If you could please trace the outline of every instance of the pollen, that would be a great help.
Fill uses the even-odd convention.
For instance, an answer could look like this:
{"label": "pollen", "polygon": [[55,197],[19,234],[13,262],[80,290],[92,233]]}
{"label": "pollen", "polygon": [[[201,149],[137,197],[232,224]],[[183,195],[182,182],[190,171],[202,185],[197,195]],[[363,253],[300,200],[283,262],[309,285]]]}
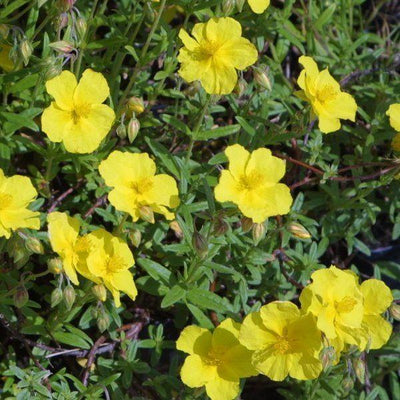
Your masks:
{"label": "pollen", "polygon": [[11,195],[3,193],[0,193],[0,210],[3,210],[7,208],[11,205],[13,199]]}

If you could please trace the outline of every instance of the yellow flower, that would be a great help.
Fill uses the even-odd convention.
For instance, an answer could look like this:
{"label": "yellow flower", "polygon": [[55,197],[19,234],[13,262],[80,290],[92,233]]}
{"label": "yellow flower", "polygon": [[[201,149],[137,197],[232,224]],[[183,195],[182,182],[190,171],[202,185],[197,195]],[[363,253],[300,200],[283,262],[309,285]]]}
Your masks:
{"label": "yellow flower", "polygon": [[114,188],[109,194],[109,201],[113,204],[116,209],[129,213],[135,222],[140,216],[154,212],[164,215],[169,220],[174,219],[174,213],[169,211],[168,208],[176,208],[179,204],[178,189],[175,181],[172,177],[165,174],[155,175],[156,170],[156,166],[154,162],[147,153],[133,153],[113,151],[107,159],[102,161],[99,167],[100,174],[104,179],[107,185]]}
{"label": "yellow flower", "polygon": [[42,129],[52,142],[63,142],[66,150],[72,153],[91,153],[97,149],[102,141],[110,130],[115,118],[115,113],[109,106],[102,104],[109,95],[109,88],[107,82],[101,73],[95,72],[88,68],[83,74],[78,84],[74,75],[68,71],[64,71],[59,75],[46,82],[46,88],[48,93],[53,96],[55,100],[42,114]]}
{"label": "yellow flower", "polygon": [[121,305],[120,300],[120,291],[125,292],[133,301],[137,295],[137,291],[132,274],[129,270],[134,264],[134,258],[127,244],[119,238],[102,229],[99,229],[87,235],[92,247],[86,259],[88,268],[91,274],[101,279],[104,284],[111,292],[114,298],[115,305],[118,307]]}
{"label": "yellow flower", "polygon": [[288,376],[302,380],[314,379],[321,373],[322,365],[319,358],[319,354],[322,348],[322,340],[321,333],[317,328],[314,316],[310,314],[302,314],[295,304],[287,301],[275,301],[262,307],[259,312],[253,312],[245,318],[241,327],[239,339],[241,343],[253,352],[252,362],[257,371],[276,381],[281,381]]}
{"label": "yellow flower", "polygon": [[362,351],[367,347],[370,349],[380,349],[389,339],[392,332],[392,325],[381,316],[390,306],[393,300],[392,294],[389,288],[382,281],[375,279],[370,279],[365,281],[361,284],[360,289],[364,298],[364,312],[362,322],[362,334],[368,338],[366,342],[359,346]]}
{"label": "yellow flower", "polygon": [[86,258],[90,250],[91,246],[87,236],[79,237],[80,221],[76,218],[68,216],[67,213],[53,212],[47,215],[49,237],[52,248],[60,257],[62,261],[64,270],[69,279],[77,286],[79,283],[77,275],[77,271],[82,275],[98,284],[100,280],[95,277],[88,271],[86,263]]}
{"label": "yellow flower", "polygon": [[270,0],[248,0],[248,2],[253,12],[260,14],[264,12],[269,6],[270,4]]}
{"label": "yellow flower", "polygon": [[318,116],[319,120],[319,129],[324,133],[333,132],[339,130],[341,126],[340,119],[348,119],[354,122],[357,109],[357,105],[353,97],[349,94],[341,91],[339,83],[332,77],[327,69],[320,72],[316,63],[311,57],[301,56],[299,62],[305,68],[301,72],[298,79],[298,84],[303,91],[296,92],[297,96],[310,103],[312,107],[312,114]]}
{"label": "yellow flower", "polygon": [[10,177],[6,177],[2,169],[0,169],[0,237],[4,235],[7,239],[11,236],[11,232],[21,228],[39,229],[40,227],[39,212],[35,212],[28,209],[29,204],[34,200],[37,195],[37,191],[33,186],[29,178],[21,175],[15,175]]}
{"label": "yellow flower", "polygon": [[313,282],[304,288],[300,296],[300,300],[302,308],[305,312],[311,312],[317,319],[317,326],[326,336],[329,341],[335,341],[336,347],[338,351],[342,350],[345,343],[360,345],[365,341],[365,336],[357,334],[355,330],[361,328],[364,313],[363,296],[358,284],[358,279],[356,275],[350,271],[343,271],[333,266],[329,267],[331,268],[318,270],[311,275]]}
{"label": "yellow flower", "polygon": [[194,388],[205,386],[207,394],[212,400],[233,400],[239,393],[239,383],[241,378],[258,375],[251,363],[252,352],[246,349],[238,340],[240,325],[229,318],[221,323],[212,333],[206,329],[194,325],[186,327],[182,332],[176,343],[177,349],[189,354],[185,361],[181,370],[181,379],[188,386]]}
{"label": "yellow flower", "polygon": [[270,216],[287,214],[290,210],[293,199],[287,186],[278,182],[285,175],[285,162],[277,157],[272,156],[271,151],[265,148],[260,148],[250,153],[240,145],[236,144],[226,148],[225,153],[229,161],[229,170],[223,170],[218,184],[215,188],[215,196],[218,202],[225,202],[230,201],[237,204],[243,215],[251,219],[256,223],[262,223]]}
{"label": "yellow flower", "polygon": [[214,18],[205,23],[199,23],[195,25],[192,31],[193,39],[185,30],[181,29],[179,36],[184,45],[179,54],[178,59],[181,64],[180,70],[178,71],[182,78],[189,82],[200,80],[202,85],[208,94],[228,94],[232,92],[237,82],[237,74],[236,69],[243,70],[256,62],[258,55],[256,48],[250,41],[242,37],[242,29],[240,23],[230,17],[224,18]]}
{"label": "yellow flower", "polygon": [[400,103],[394,103],[396,104],[391,104],[389,108],[386,113],[386,115],[390,117],[390,124],[395,131],[400,132]]}

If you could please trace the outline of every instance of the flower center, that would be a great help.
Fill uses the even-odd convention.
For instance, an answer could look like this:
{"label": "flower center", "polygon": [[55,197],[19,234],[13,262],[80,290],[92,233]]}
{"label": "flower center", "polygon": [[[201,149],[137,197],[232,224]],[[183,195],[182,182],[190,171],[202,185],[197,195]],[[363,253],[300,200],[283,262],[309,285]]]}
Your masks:
{"label": "flower center", "polygon": [[80,104],[78,108],[77,105],[71,112],[71,118],[73,122],[75,125],[79,123],[81,118],[85,119],[86,118],[87,118],[90,111],[90,105],[88,104]]}
{"label": "flower center", "polygon": [[289,341],[286,337],[280,337],[278,341],[273,345],[274,349],[280,354],[284,354],[288,353],[291,349],[291,345]]}
{"label": "flower center", "polygon": [[105,264],[105,272],[106,274],[110,274],[118,272],[125,269],[124,261],[123,261],[122,257],[121,257],[117,255],[113,255],[112,257],[107,257]]}
{"label": "flower center", "polygon": [[147,192],[153,188],[153,183],[151,179],[149,178],[145,178],[138,181],[132,182],[130,186],[130,187],[134,193],[135,196],[142,196]]}
{"label": "flower center", "polygon": [[262,183],[263,179],[262,175],[256,172],[253,172],[248,175],[243,175],[239,177],[238,182],[239,190],[242,191],[250,191],[259,188]]}
{"label": "flower center", "polygon": [[0,193],[0,211],[5,209],[9,207],[12,201],[12,196],[8,194],[2,193]]}
{"label": "flower center", "polygon": [[335,301],[335,308],[338,313],[347,313],[352,311],[357,302],[354,298],[347,296],[342,299],[343,300],[337,301]]}
{"label": "flower center", "polygon": [[316,96],[319,102],[323,104],[333,100],[337,97],[337,90],[331,85],[326,85],[321,88],[322,89],[317,90]]}
{"label": "flower center", "polygon": [[207,354],[207,355],[203,360],[205,364],[213,366],[217,366],[221,364],[222,363],[222,359],[223,353],[221,350],[215,349],[212,348]]}
{"label": "flower center", "polygon": [[200,46],[198,50],[196,50],[194,55],[195,57],[198,61],[204,61],[215,58],[221,46],[221,44],[217,42],[213,41],[204,41],[200,43]]}

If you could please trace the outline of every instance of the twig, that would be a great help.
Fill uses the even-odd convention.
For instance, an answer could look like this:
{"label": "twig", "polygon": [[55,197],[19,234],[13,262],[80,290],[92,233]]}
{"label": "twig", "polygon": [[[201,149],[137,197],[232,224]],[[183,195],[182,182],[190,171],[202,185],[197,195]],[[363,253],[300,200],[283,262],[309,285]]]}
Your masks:
{"label": "twig", "polygon": [[106,199],[107,195],[104,195],[97,199],[94,205],[85,213],[83,218],[85,219],[92,215],[97,207],[98,207],[104,203]]}
{"label": "twig", "polygon": [[99,347],[106,341],[106,337],[103,335],[101,335],[94,344],[88,355],[88,357],[87,361],[82,380],[83,385],[87,387],[89,377],[90,375],[90,371],[91,367],[94,362],[96,357],[96,353]]}
{"label": "twig", "polygon": [[52,204],[48,210],[48,214],[49,213],[53,212],[58,205],[62,203],[63,200],[82,185],[83,181],[84,180],[80,179],[75,186],[72,187],[67,190],[60,195]]}
{"label": "twig", "polygon": [[287,281],[296,287],[300,289],[304,289],[304,285],[292,278],[287,271],[284,264],[284,258],[286,258],[286,256],[283,249],[278,249],[278,250],[274,252],[279,262],[279,264],[281,272],[284,276]]}

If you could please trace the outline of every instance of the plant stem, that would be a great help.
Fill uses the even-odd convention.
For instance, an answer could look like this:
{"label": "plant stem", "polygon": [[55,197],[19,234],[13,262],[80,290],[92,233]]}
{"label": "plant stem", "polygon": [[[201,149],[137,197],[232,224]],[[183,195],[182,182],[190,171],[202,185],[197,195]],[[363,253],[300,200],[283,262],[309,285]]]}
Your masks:
{"label": "plant stem", "polygon": [[193,146],[202,123],[206,112],[210,103],[211,99],[211,95],[207,94],[207,97],[205,102],[202,108],[198,119],[192,131],[192,132],[190,140],[189,145],[185,159],[185,164],[189,164],[188,163],[192,154]]}
{"label": "plant stem", "polygon": [[161,0],[160,8],[154,21],[152,27],[145,43],[142,50],[140,57],[140,63],[137,63],[133,71],[129,82],[119,102],[116,114],[119,115],[121,109],[123,105],[135,82],[137,75],[140,70],[141,64],[146,55],[152,39],[155,32],[158,27],[160,20],[166,5],[166,0]]}

